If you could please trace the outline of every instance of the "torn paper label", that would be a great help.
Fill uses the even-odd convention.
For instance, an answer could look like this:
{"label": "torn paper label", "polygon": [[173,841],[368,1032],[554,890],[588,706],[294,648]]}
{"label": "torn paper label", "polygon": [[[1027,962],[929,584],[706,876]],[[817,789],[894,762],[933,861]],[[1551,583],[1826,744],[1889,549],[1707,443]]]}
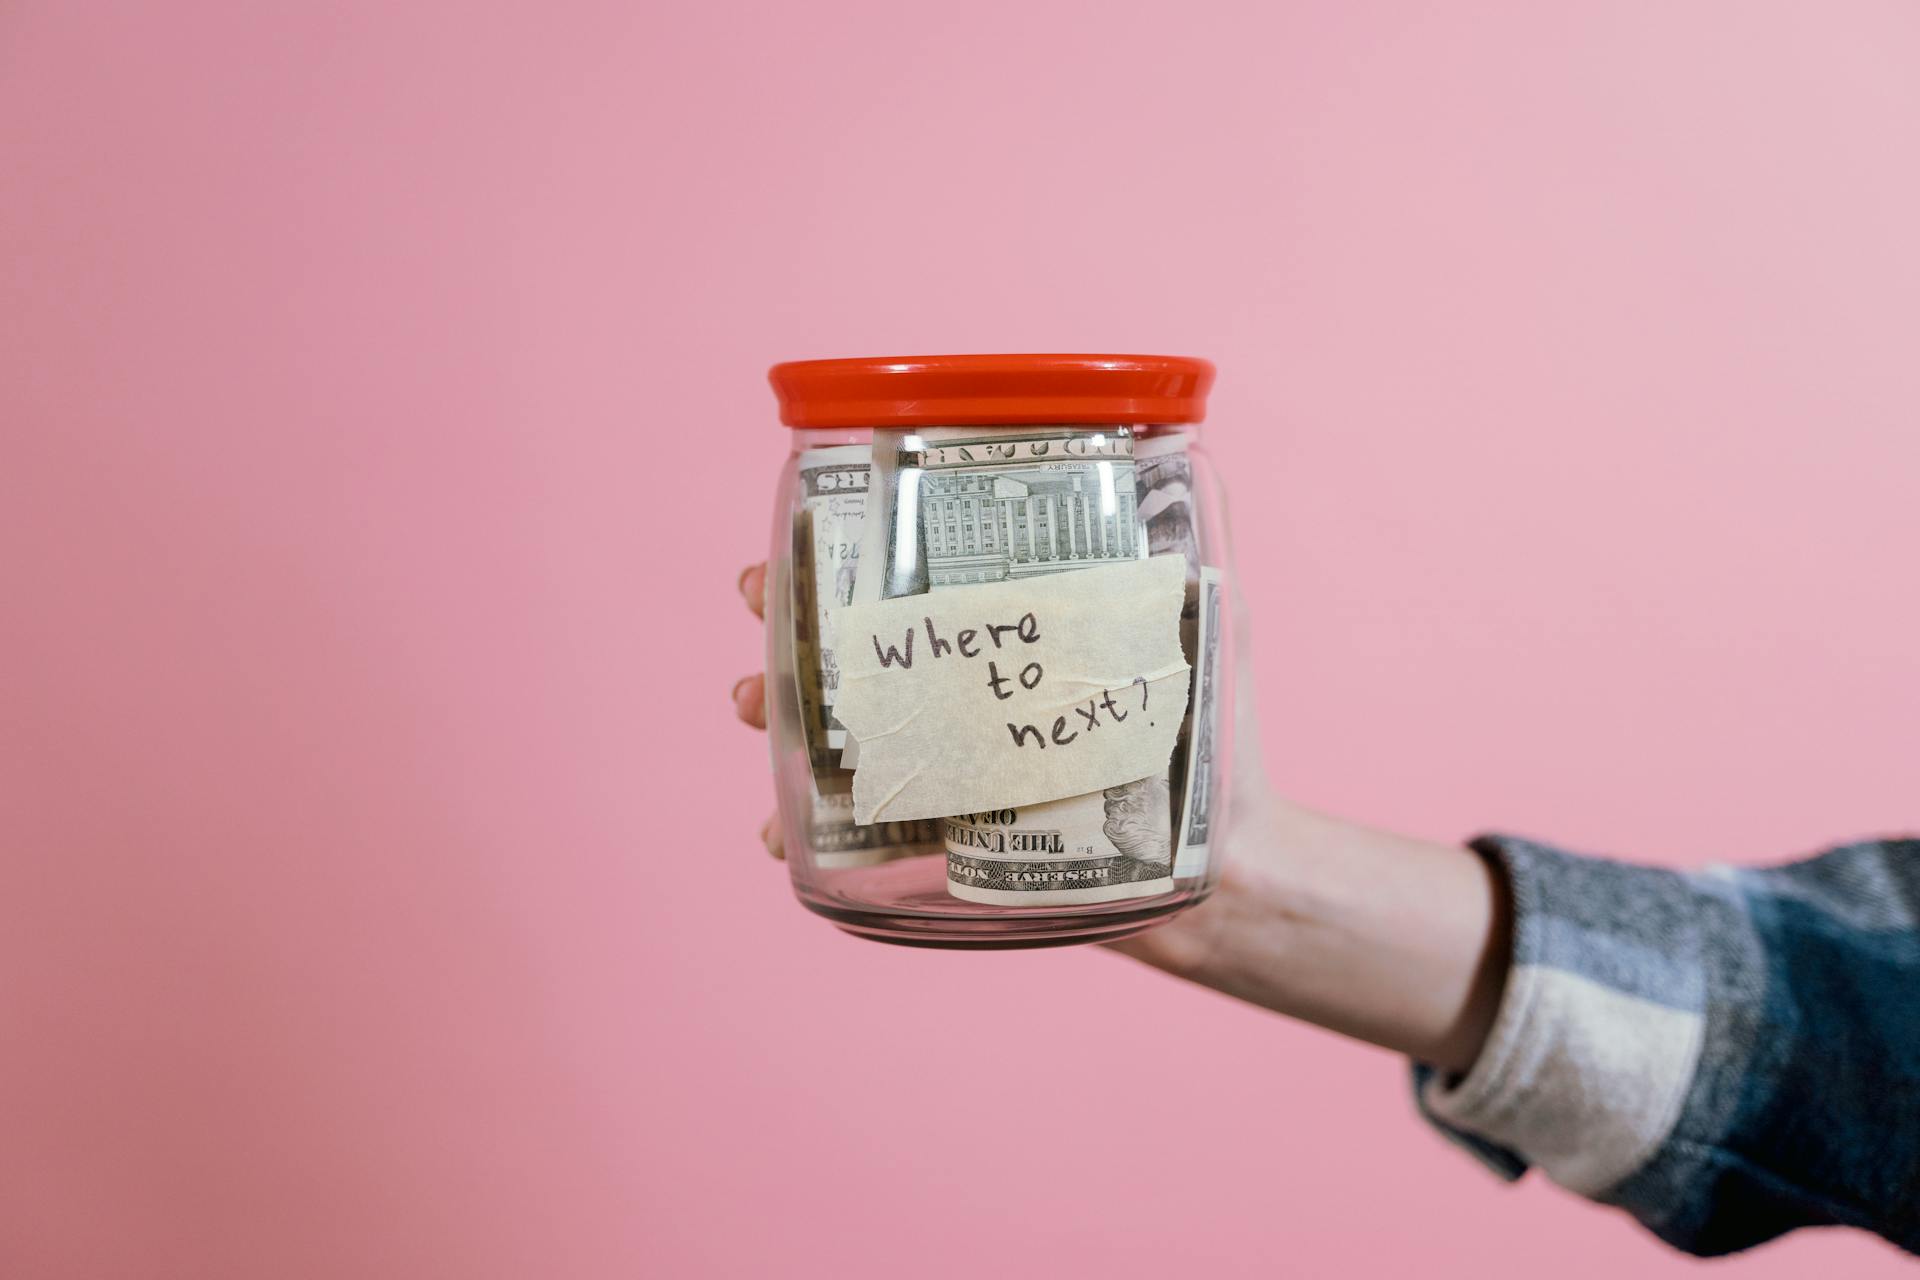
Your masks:
{"label": "torn paper label", "polygon": [[1180,556],[1163,556],[987,585],[968,586],[837,609],[831,615],[842,680],[835,712],[861,745],[852,794],[855,822],[870,823],[973,813],[1082,795],[1164,771],[1185,713],[1189,680],[1178,637],[1186,568]]}

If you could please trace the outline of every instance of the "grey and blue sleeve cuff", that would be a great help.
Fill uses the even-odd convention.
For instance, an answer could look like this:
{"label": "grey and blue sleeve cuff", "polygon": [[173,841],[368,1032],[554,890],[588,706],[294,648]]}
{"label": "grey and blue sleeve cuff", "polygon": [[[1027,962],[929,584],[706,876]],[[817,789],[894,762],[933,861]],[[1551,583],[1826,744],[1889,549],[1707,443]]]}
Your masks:
{"label": "grey and blue sleeve cuff", "polygon": [[1585,1196],[1600,1196],[1643,1166],[1672,1130],[1700,1059],[1705,1022],[1706,978],[1694,893],[1676,873],[1572,856],[1518,838],[1482,837],[1472,846],[1502,871],[1512,898],[1512,963],[1494,1026],[1473,1068],[1453,1081],[1416,1067],[1417,1101],[1429,1120],[1501,1175],[1512,1179],[1536,1164],[1553,1180]]}
{"label": "grey and blue sleeve cuff", "polygon": [[1506,1178],[1534,1166],[1571,1191],[1626,1209],[1669,1244],[1702,1255],[1732,1252],[1804,1225],[1845,1224],[1877,1232],[1920,1253],[1920,841],[1894,840],[1843,846],[1808,860],[1767,869],[1715,869],[1688,874],[1566,854],[1522,839],[1489,835],[1472,843],[1506,877],[1513,903],[1512,964],[1494,1025],[1472,1069],[1454,1080],[1415,1066],[1416,1101],[1427,1119]]}

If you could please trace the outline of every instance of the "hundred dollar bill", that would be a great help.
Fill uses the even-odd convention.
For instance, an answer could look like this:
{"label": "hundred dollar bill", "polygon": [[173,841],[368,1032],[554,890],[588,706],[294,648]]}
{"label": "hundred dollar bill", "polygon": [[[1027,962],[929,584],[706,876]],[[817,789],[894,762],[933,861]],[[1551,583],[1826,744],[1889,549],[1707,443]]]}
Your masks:
{"label": "hundred dollar bill", "polygon": [[1175,835],[1182,832],[1192,733],[1198,718],[1202,565],[1207,552],[1194,495],[1194,478],[1188,432],[1161,432],[1135,442],[1135,455],[1139,513],[1146,529],[1151,555],[1179,554],[1187,565],[1187,582],[1180,626],[1182,648],[1189,666],[1195,669],[1195,684],[1188,717],[1183,724],[1170,760],[1170,811]]}
{"label": "hundred dollar bill", "polygon": [[1061,428],[1023,433],[942,427],[911,434],[898,451],[883,598],[973,583],[998,582],[1148,556],[1148,547],[1137,509],[1133,439],[1126,429]]}
{"label": "hundred dollar bill", "polygon": [[[1057,573],[1148,555],[1147,531],[1139,515],[1133,437],[1129,430],[1064,427],[1015,431],[957,427],[875,433],[875,488],[856,599],[883,599]],[[950,819],[945,823],[949,893],[966,900],[1020,906],[1061,906],[1148,896],[1172,889],[1172,827],[1167,774],[1100,792],[997,812],[988,823],[979,814]],[[891,482],[880,485],[883,468],[892,472]]]}
{"label": "hundred dollar bill", "polygon": [[[891,542],[890,530],[894,520],[897,462],[900,453],[911,433],[901,428],[875,428],[868,452],[871,463],[866,509],[853,587],[853,603],[873,603],[887,598],[885,568],[889,561]],[[841,751],[840,766],[850,771],[858,766],[859,742],[848,733]],[[868,567],[868,572],[859,572],[860,564]]]}
{"label": "hundred dollar bill", "polygon": [[1138,511],[1147,532],[1150,555],[1179,554],[1186,558],[1189,583],[1197,583],[1203,561],[1203,546],[1193,498],[1194,485],[1188,432],[1169,432],[1137,441],[1134,450]]}
{"label": "hundred dollar bill", "polygon": [[840,682],[839,667],[832,649],[828,624],[829,610],[852,602],[868,495],[870,452],[866,446],[852,445],[809,450],[800,455],[797,472],[800,500],[795,527],[794,618],[796,644],[804,647],[810,660],[798,664],[802,675],[801,702],[806,722],[809,751],[817,768],[830,763],[829,752],[843,748],[847,732],[832,713]]}
{"label": "hundred dollar bill", "polygon": [[1219,725],[1225,669],[1221,661],[1224,593],[1223,574],[1218,568],[1204,567],[1200,570],[1198,635],[1195,655],[1189,660],[1194,669],[1194,691],[1191,700],[1191,734],[1175,776],[1183,778],[1184,808],[1175,805],[1178,838],[1173,874],[1177,880],[1204,875],[1212,840],[1217,830],[1219,793],[1224,780],[1218,767]]}
{"label": "hundred dollar bill", "polygon": [[1173,886],[1169,825],[1168,775],[1164,773],[1083,796],[992,812],[953,816],[944,820],[949,893],[964,900],[1000,905],[1067,906],[1121,900],[1170,891]]}
{"label": "hundred dollar bill", "polygon": [[850,445],[803,451],[796,466],[800,501],[795,513],[792,580],[795,674],[812,775],[808,837],[817,865],[828,868],[870,865],[940,851],[939,823],[933,820],[862,825],[852,821],[851,771],[837,765],[836,754],[846,741],[845,731],[832,712],[841,679],[827,623],[829,611],[852,601],[868,497],[871,454],[867,445]]}
{"label": "hundred dollar bill", "polygon": [[854,823],[850,773],[837,769],[825,780],[816,775],[809,825],[809,842],[817,866],[830,869],[876,865],[907,857],[934,854],[942,851],[940,819],[885,822],[866,825]]}

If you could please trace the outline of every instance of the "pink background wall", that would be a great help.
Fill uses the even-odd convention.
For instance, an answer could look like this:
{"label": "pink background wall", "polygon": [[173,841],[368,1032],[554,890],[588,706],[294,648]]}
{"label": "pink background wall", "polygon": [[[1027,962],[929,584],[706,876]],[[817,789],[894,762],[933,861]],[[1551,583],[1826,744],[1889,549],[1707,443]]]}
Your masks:
{"label": "pink background wall", "polygon": [[[1276,773],[1304,801],[1442,838],[1493,825],[1675,864],[1779,857],[1828,839],[1915,825],[1920,420],[1920,9],[1888,3],[1123,4],[1052,1],[927,6],[8,4],[0,22],[0,1264],[7,1277],[550,1277],[794,1275],[1668,1275],[1690,1268],[1625,1222],[1536,1182],[1501,1188],[1412,1119],[1399,1061],[1182,987],[1101,951],[972,956],[896,951],[846,939],[799,909],[754,839],[768,799],[762,740],[731,721],[726,689],[758,659],[733,574],[761,552],[782,436],[761,373],[775,358],[913,351],[1106,348],[1208,354],[1222,367],[1209,441],[1232,475]],[[1739,1275],[1887,1277],[1911,1271],[1871,1240],[1826,1233],[1763,1250]],[[1070,1105],[1013,1122],[999,1097],[1040,1080]],[[1141,1103],[1145,1080],[1182,1081],[1184,1102]]]}

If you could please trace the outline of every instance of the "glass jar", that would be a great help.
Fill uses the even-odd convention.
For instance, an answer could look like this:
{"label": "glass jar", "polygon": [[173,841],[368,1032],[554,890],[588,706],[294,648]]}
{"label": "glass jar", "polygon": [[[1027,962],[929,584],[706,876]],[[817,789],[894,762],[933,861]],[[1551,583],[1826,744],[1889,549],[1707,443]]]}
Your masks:
{"label": "glass jar", "polygon": [[[768,726],[786,860],[799,901],[852,934],[900,944],[967,948],[1057,945],[1118,939],[1161,923],[1205,900],[1220,876],[1232,748],[1233,638],[1227,601],[1228,534],[1219,479],[1197,443],[1213,366],[1192,358],[1096,355],[1000,355],[804,361],[776,365],[769,374],[793,443],[776,496],[766,600]],[[957,815],[856,823],[853,781],[861,749],[834,712],[842,675],[834,650],[833,611],[856,602],[969,589],[966,584],[1033,579],[1153,556],[1177,557],[1186,563],[1179,631],[1189,694],[1170,756],[1159,773],[1073,797]]]}

